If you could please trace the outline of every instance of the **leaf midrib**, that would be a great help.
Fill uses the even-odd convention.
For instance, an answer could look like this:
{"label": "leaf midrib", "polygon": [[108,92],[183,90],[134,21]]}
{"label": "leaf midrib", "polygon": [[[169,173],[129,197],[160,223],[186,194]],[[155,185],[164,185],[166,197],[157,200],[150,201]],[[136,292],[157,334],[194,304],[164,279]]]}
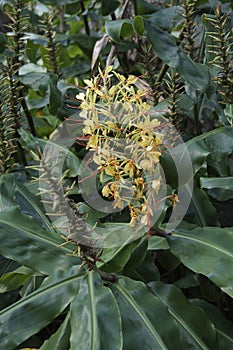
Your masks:
{"label": "leaf midrib", "polygon": [[[30,237],[36,237],[37,239],[50,244],[57,248],[59,248],[59,246],[58,242],[55,242],[55,241],[48,238],[47,239],[42,236],[39,233],[35,234],[33,230],[31,230],[28,228],[23,227],[15,225],[14,224],[13,222],[5,221],[4,220],[0,218],[0,226],[1,224],[2,223],[17,230],[22,232]],[[69,252],[73,251],[72,250],[64,246],[63,245],[62,249],[67,251]]]}
{"label": "leaf midrib", "polygon": [[197,238],[190,235],[183,235],[179,233],[174,233],[176,232],[172,233],[172,237],[177,237],[191,240],[207,246],[212,247],[218,251],[219,251],[224,254],[229,256],[232,260],[233,258],[233,252],[232,254],[228,251],[222,248],[215,244],[211,243],[211,244],[207,241],[202,238],[201,239],[197,239]]}
{"label": "leaf midrib", "polygon": [[88,285],[89,293],[91,308],[91,321],[92,325],[91,344],[91,349],[95,350],[95,344],[97,344],[97,340],[96,321],[97,320],[95,302],[94,290],[93,279],[93,274],[91,271],[88,275]]}
{"label": "leaf midrib", "polygon": [[168,305],[169,311],[171,314],[182,326],[190,335],[201,348],[201,349],[208,350],[208,348],[207,347],[199,337],[195,337],[195,334],[187,323],[185,323],[175,311],[174,309],[169,306]]}
{"label": "leaf midrib", "polygon": [[62,280],[58,281],[55,283],[51,285],[47,285],[33,292],[22,299],[4,309],[0,311],[0,316],[3,315],[8,314],[6,313],[11,312],[12,309],[16,309],[21,307],[21,304],[27,303],[28,300],[32,300],[37,297],[49,292],[54,289],[59,288],[63,285],[68,284],[73,280],[80,278],[83,278],[83,273],[79,275],[77,275],[71,276]]}
{"label": "leaf midrib", "polygon": [[144,316],[144,312],[140,312],[140,310],[138,310],[138,306],[137,303],[134,302],[133,298],[126,293],[122,287],[118,284],[115,285],[115,286],[122,294],[133,309],[138,315],[145,325],[162,350],[167,350],[167,348],[163,341],[157,332],[155,332],[155,330],[150,321]]}

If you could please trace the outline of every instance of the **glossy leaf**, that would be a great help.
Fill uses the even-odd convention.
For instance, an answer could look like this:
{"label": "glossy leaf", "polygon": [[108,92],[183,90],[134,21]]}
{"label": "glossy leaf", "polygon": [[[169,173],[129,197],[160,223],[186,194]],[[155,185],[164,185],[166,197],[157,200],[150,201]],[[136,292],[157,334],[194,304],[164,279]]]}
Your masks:
{"label": "glossy leaf", "polygon": [[44,343],[40,348],[40,350],[49,350],[53,349],[60,350],[66,350],[70,349],[70,313],[68,313],[64,321],[56,332],[47,340]]}
{"label": "glossy leaf", "polygon": [[79,293],[73,301],[71,307],[71,327],[72,331],[71,336],[71,350],[81,349],[90,350],[100,350],[104,349],[108,350],[122,350],[122,342],[121,323],[119,311],[116,301],[110,289],[102,285],[102,282],[98,274],[94,272],[89,272],[87,276],[82,279],[80,286]]}
{"label": "glossy leaf", "polygon": [[176,323],[172,318],[167,309],[159,299],[152,294],[149,290],[142,282],[138,282],[122,277],[119,281],[111,286],[120,308],[122,320],[123,331],[124,349],[127,350],[133,349],[137,350],[146,349],[151,350],[158,349],[182,349],[183,347],[181,337]]}
{"label": "glossy leaf", "polygon": [[217,343],[215,329],[213,325],[203,311],[189,302],[181,291],[177,287],[160,282],[153,282],[148,284],[155,295],[167,306],[170,313],[181,329],[184,342],[184,350],[186,348],[199,350],[218,349],[218,345]]}
{"label": "glossy leaf", "polygon": [[131,21],[127,19],[121,19],[123,20],[106,21],[105,28],[106,28],[106,32],[113,41],[119,44],[124,47],[125,47],[129,48],[134,46],[133,45],[130,41],[125,40],[124,42],[121,37],[126,38],[130,38],[134,31],[133,28]]}
{"label": "glossy leaf", "polygon": [[202,65],[193,62],[176,44],[172,36],[147,20],[145,20],[145,27],[147,31],[147,36],[157,54],[167,65],[171,67],[176,68],[181,77],[192,87],[197,90],[205,91],[209,84],[209,80],[207,72]]}
{"label": "glossy leaf", "polygon": [[149,16],[150,21],[155,25],[161,28],[161,29],[170,31],[184,20],[182,14],[184,10],[181,6],[173,6],[168,8],[164,8],[156,12]]}
{"label": "glossy leaf", "polygon": [[132,279],[137,281],[141,281],[145,283],[149,283],[148,282],[160,280],[160,276],[159,271],[152,258],[152,257],[149,252],[148,252],[145,257],[145,258],[142,263],[131,271],[128,271],[124,270],[124,274]]}
{"label": "glossy leaf", "polygon": [[148,242],[148,250],[158,250],[169,249],[169,246],[165,237],[155,236],[150,236]]}
{"label": "glossy leaf", "polygon": [[58,153],[60,157],[59,159],[60,161],[59,166],[64,167],[64,170],[69,170],[67,174],[67,176],[74,177],[78,175],[79,173],[80,163],[80,159],[65,146],[67,145],[61,143],[66,141],[62,139],[60,144],[57,142],[49,140],[42,139],[34,137],[29,133],[22,129],[18,132],[20,132],[21,138],[20,142],[23,148],[33,150],[36,154],[36,147],[40,146],[43,150],[45,146],[46,148],[47,146],[47,151],[50,150],[54,150]]}
{"label": "glossy leaf", "polygon": [[222,158],[231,154],[233,147],[233,132],[232,128],[226,127],[215,129],[209,132],[205,133],[186,142],[186,147],[187,147],[193,164],[194,174],[199,170],[206,161],[208,156],[210,156],[214,159],[218,160]]}
{"label": "glossy leaf", "polygon": [[145,30],[144,22],[142,16],[135,16],[133,20],[133,26],[134,30],[138,35],[142,36],[144,34]]}
{"label": "glossy leaf", "polygon": [[119,5],[119,1],[117,0],[110,0],[112,1],[106,0],[102,0],[102,15],[105,16],[106,16],[112,13],[116,10]]}
{"label": "glossy leaf", "polygon": [[125,245],[115,248],[108,248],[104,249],[100,259],[104,262],[99,263],[98,266],[103,270],[110,273],[114,272],[117,273],[121,272],[126,264],[129,260],[131,255],[134,250],[138,245],[140,241],[141,240],[139,240],[126,245]]}
{"label": "glossy leaf", "polygon": [[6,213],[0,213],[0,237],[1,243],[0,248],[0,252],[3,256],[7,257],[38,271],[47,274],[53,273],[57,269],[62,269],[71,264],[79,261],[73,257],[69,257],[64,254],[72,253],[72,249],[68,248],[68,246],[58,247],[60,244],[64,243],[59,234],[46,231],[32,218],[24,215],[17,208],[13,208]]}
{"label": "glossy leaf", "polygon": [[203,188],[209,190],[208,194],[214,198],[220,201],[224,201],[233,198],[233,177],[221,177],[223,178],[215,177],[211,177],[207,178],[205,177],[201,177],[200,180],[201,188]]}
{"label": "glossy leaf", "polygon": [[[37,332],[49,323],[63,311],[70,303],[78,293],[80,283],[81,275],[77,273],[77,266],[76,268],[62,272],[58,271],[50,281],[41,285],[41,287],[34,292],[5,309],[0,312],[0,332],[1,346],[6,350],[11,350],[21,343],[29,337]],[[11,330],[9,334],[9,329]]]}
{"label": "glossy leaf", "polygon": [[172,252],[183,264],[192,270],[206,276],[225,292],[231,296],[233,296],[233,272],[232,268],[233,260],[233,252],[232,248],[233,244],[233,228],[199,227],[189,231],[187,230],[177,229],[167,238]]}
{"label": "glossy leaf", "polygon": [[0,212],[5,211],[9,209],[13,206],[15,206],[15,184],[14,175],[12,174],[2,174],[0,177]]}
{"label": "glossy leaf", "polygon": [[190,220],[189,221],[200,226],[219,226],[219,224],[217,212],[215,208],[209,198],[207,194],[201,189],[199,189],[195,184],[194,186],[191,201],[186,217]]}
{"label": "glossy leaf", "polygon": [[152,4],[144,0],[136,0],[138,9],[138,11],[141,15],[145,15],[153,13],[157,11],[157,6],[154,5],[156,4]]}
{"label": "glossy leaf", "polygon": [[48,219],[43,210],[43,206],[37,197],[29,191],[26,185],[17,182],[15,185],[16,201],[19,205],[24,213],[32,216],[40,222],[42,226],[46,228],[46,230],[53,231],[54,231],[50,221]]}
{"label": "glossy leaf", "polygon": [[193,305],[197,306],[203,309],[215,327],[219,346],[219,349],[230,350],[233,348],[233,326],[231,322],[224,317],[224,316],[218,308],[204,300],[199,300],[195,299],[193,300],[192,301]]}
{"label": "glossy leaf", "polygon": [[4,292],[16,289],[20,287],[28,280],[33,276],[34,272],[33,270],[27,268],[23,266],[12,272],[7,273],[0,277],[0,293],[4,293]]}

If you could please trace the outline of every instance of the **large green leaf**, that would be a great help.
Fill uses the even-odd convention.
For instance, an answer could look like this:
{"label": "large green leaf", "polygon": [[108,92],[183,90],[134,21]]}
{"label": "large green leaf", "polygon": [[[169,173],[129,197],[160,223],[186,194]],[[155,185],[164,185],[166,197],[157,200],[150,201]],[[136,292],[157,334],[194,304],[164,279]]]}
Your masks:
{"label": "large green leaf", "polygon": [[160,279],[159,271],[153,260],[153,259],[150,253],[148,252],[145,257],[145,258],[142,263],[131,271],[129,270],[124,269],[124,274],[134,280],[141,281],[145,283],[151,282],[152,281],[156,281]]}
{"label": "large green leaf", "polygon": [[128,49],[133,47],[134,46],[132,42],[128,40],[124,40],[121,38],[130,38],[134,31],[132,24],[132,21],[127,19],[122,19],[120,20],[108,21],[107,20],[105,25],[106,31],[110,38],[115,42]]}
{"label": "large green leaf", "polygon": [[0,311],[0,330],[1,348],[5,350],[11,350],[28,338],[32,335],[36,333],[58,316],[70,303],[77,294],[79,290],[80,280],[83,277],[77,271],[77,266],[68,271],[54,271],[57,273],[50,280],[41,285],[39,289],[6,308]]}
{"label": "large green leaf", "polygon": [[198,225],[199,226],[219,226],[217,211],[216,210],[209,198],[207,194],[201,189],[199,189],[195,184],[193,188],[191,202],[188,211],[187,216],[191,222]]}
{"label": "large green leaf", "polygon": [[43,149],[46,147],[47,152],[51,150],[58,158],[59,154],[59,162],[57,167],[63,167],[64,165],[64,170],[68,170],[67,176],[74,177],[78,175],[80,166],[80,160],[75,154],[70,151],[66,145],[66,138],[60,140],[60,142],[56,142],[51,140],[47,140],[34,137],[28,132],[22,129],[19,132],[21,137],[20,142],[23,148],[27,150],[29,149],[37,153],[37,147],[39,146]]}
{"label": "large green leaf", "polygon": [[149,16],[150,21],[154,24],[162,29],[170,31],[176,26],[184,20],[182,14],[184,10],[182,6],[173,6],[171,7],[162,9]]}
{"label": "large green leaf", "polygon": [[207,189],[208,190],[208,194],[214,198],[220,201],[224,201],[233,198],[233,177],[221,177],[223,178],[215,177],[211,177],[207,178],[205,177],[201,177],[200,180],[201,188]]}
{"label": "large green leaf", "polygon": [[122,350],[122,341],[121,322],[119,310],[115,299],[110,289],[103,286],[100,278],[98,274],[92,271],[83,279],[80,285],[80,289],[78,294],[71,304],[71,327],[72,331],[71,336],[71,350],[83,349],[88,350]]}
{"label": "large green leaf", "polygon": [[171,236],[167,237],[172,253],[185,265],[194,271],[205,275],[226,293],[233,297],[233,247],[233,228],[198,227],[189,231],[184,229],[179,228],[174,231]]}
{"label": "large green leaf", "polygon": [[194,174],[202,167],[206,160],[208,156],[211,156],[214,160],[218,160],[231,154],[233,150],[233,129],[229,127],[222,127],[203,134],[192,139],[185,143],[187,147],[193,164]]}
{"label": "large green leaf", "polygon": [[145,349],[150,350],[183,349],[183,345],[178,327],[176,323],[172,318],[167,309],[159,299],[153,295],[147,287],[141,282],[137,282],[124,277],[121,277],[119,281],[111,286],[120,308],[123,328],[124,350],[140,350]]}
{"label": "large green leaf", "polygon": [[131,255],[135,248],[139,245],[141,240],[137,240],[137,241],[132,242],[129,244],[120,246],[116,248],[107,248],[103,250],[101,257],[102,262],[97,265],[103,270],[110,273],[114,272],[117,273],[121,272],[126,264],[129,260]]}
{"label": "large green leaf", "polygon": [[28,215],[30,215],[37,219],[46,229],[50,231],[55,231],[54,230],[51,223],[46,216],[43,210],[43,206],[39,200],[39,198],[32,194],[25,185],[18,182],[16,182],[15,187],[16,199],[17,205],[18,203],[21,208],[21,210]]}
{"label": "large green leaf", "polygon": [[71,333],[70,326],[70,313],[68,313],[64,321],[56,332],[47,340],[44,343],[40,348],[40,350],[52,350],[50,349],[59,350],[66,350],[70,349],[70,331]]}
{"label": "large green leaf", "polygon": [[172,285],[165,284],[161,282],[150,282],[149,286],[155,295],[159,297],[164,304],[168,307],[170,313],[174,318],[179,325],[181,329],[183,338],[185,344],[184,349],[193,349],[200,350],[217,349],[218,347],[216,339],[216,335],[214,326],[206,316],[204,312],[199,308],[191,304],[181,291],[176,287]]}
{"label": "large green leaf", "polygon": [[4,292],[16,289],[20,287],[34,275],[34,271],[31,269],[22,266],[12,272],[9,272],[0,277],[0,293],[4,293]]}
{"label": "large green leaf", "polygon": [[197,90],[205,91],[209,84],[209,80],[207,72],[205,68],[201,65],[193,62],[176,44],[173,37],[169,34],[153,24],[149,20],[145,20],[145,27],[147,32],[147,36],[157,54],[167,65],[171,67],[176,68],[181,77],[192,87]]}
{"label": "large green leaf", "polygon": [[15,193],[14,195],[15,189],[15,184],[14,175],[12,174],[2,174],[0,177],[0,212],[5,211],[12,207],[13,206],[15,206]]}
{"label": "large green leaf", "polygon": [[116,10],[119,5],[119,1],[117,0],[111,0],[113,1],[105,0],[101,0],[102,4],[102,15],[105,16],[106,16],[112,13]]}
{"label": "large green leaf", "polygon": [[209,318],[213,323],[216,329],[217,336],[219,345],[219,349],[229,350],[233,349],[233,326],[231,322],[224,317],[224,316],[219,309],[214,306],[203,300],[199,300],[193,299],[195,300],[192,300],[193,305],[200,307],[205,311]]}
{"label": "large green leaf", "polygon": [[73,252],[68,246],[58,247],[59,244],[64,243],[58,233],[45,231],[34,219],[21,213],[17,208],[13,208],[5,213],[0,213],[0,237],[1,243],[0,248],[0,252],[3,256],[7,257],[38,271],[47,274],[49,274],[58,269],[62,269],[66,266],[74,263],[78,263],[79,259],[65,255]]}

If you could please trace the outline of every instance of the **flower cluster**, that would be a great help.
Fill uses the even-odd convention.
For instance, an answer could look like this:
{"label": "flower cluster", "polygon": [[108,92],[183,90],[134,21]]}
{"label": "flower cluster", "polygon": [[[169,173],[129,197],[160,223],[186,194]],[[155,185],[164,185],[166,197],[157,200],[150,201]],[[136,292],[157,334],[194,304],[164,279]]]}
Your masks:
{"label": "flower cluster", "polygon": [[103,72],[99,68],[99,75],[90,80],[84,80],[87,86],[86,94],[82,93],[76,96],[81,103],[81,111],[80,115],[84,120],[83,134],[89,137],[86,148],[93,153],[93,161],[98,167],[103,196],[114,201],[114,206],[120,210],[128,206],[131,219],[130,223],[131,227],[137,222],[148,225],[153,214],[152,210],[153,202],[160,189],[161,183],[161,177],[159,163],[162,148],[163,136],[161,132],[161,123],[155,116],[146,100],[147,91],[136,88],[137,77],[130,75],[128,78],[114,71],[111,65]]}

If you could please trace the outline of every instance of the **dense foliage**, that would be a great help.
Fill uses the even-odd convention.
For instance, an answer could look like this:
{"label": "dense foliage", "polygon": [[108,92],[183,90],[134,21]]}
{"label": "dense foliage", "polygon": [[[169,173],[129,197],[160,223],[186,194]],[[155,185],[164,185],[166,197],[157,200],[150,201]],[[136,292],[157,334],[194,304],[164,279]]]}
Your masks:
{"label": "dense foliage", "polygon": [[233,202],[233,6],[230,1],[200,0],[118,0],[1,0],[0,27],[1,84],[0,89],[0,255],[0,348],[6,350],[22,349],[61,350],[196,349],[233,350],[233,218],[232,214]]}

